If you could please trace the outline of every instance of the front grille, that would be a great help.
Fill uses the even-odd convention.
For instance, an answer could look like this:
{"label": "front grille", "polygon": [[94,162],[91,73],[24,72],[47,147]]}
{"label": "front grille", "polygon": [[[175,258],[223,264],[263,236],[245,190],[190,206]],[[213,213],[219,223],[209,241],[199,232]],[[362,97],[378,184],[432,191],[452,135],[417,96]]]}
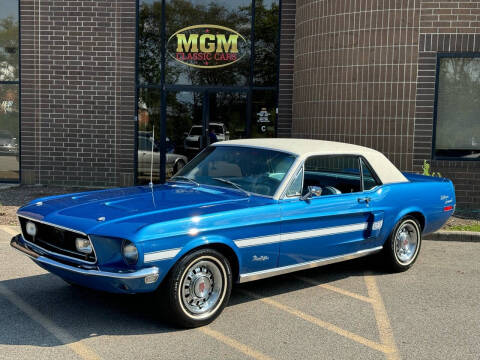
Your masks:
{"label": "front grille", "polygon": [[[92,263],[96,262],[96,258],[94,252],[90,254],[85,254],[77,251],[75,245],[75,238],[82,238],[89,239],[85,235],[57,227],[33,220],[19,217],[23,236],[25,240],[41,248],[50,252]],[[35,237],[33,237],[26,232],[26,222],[31,222],[35,224],[37,228],[37,232]]]}

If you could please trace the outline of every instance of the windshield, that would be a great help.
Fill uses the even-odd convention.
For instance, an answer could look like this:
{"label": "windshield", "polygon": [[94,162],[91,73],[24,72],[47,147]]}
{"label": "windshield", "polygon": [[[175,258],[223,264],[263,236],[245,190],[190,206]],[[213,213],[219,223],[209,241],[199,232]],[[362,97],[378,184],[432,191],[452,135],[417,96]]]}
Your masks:
{"label": "windshield", "polygon": [[200,184],[204,184],[232,188],[240,188],[248,192],[268,196],[273,196],[293,163],[295,159],[294,155],[272,150],[247,147],[233,146],[211,146],[207,148],[184,167],[175,177],[185,177],[194,181]]}
{"label": "windshield", "polygon": [[191,129],[189,136],[190,135],[202,135],[202,127],[200,126],[193,126]]}

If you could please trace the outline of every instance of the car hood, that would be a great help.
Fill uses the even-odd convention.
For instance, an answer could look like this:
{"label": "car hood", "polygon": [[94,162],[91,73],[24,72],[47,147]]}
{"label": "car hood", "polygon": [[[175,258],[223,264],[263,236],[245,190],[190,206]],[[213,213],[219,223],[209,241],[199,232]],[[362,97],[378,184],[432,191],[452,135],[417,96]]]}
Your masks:
{"label": "car hood", "polygon": [[131,236],[140,229],[150,224],[186,218],[258,205],[273,200],[255,196],[249,197],[237,190],[207,186],[196,186],[176,184],[175,183],[151,187],[147,186],[104,190],[56,196],[38,199],[19,209],[18,216],[24,216],[82,232],[87,234],[104,235],[120,234],[126,237]]}

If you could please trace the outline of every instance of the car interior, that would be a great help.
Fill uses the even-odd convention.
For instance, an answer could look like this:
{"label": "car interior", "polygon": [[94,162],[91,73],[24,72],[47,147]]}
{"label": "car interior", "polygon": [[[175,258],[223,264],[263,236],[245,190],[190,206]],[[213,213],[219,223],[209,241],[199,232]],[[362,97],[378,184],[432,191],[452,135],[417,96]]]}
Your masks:
{"label": "car interior", "polygon": [[[306,160],[305,165],[304,178],[302,191],[302,195],[307,194],[309,186],[316,186],[322,189],[321,196],[360,192],[362,191],[360,171],[363,171],[364,190],[369,190],[378,185],[377,181],[372,174],[368,167],[363,160],[356,156],[345,155],[343,156],[315,156]],[[361,161],[362,167],[359,166]]]}

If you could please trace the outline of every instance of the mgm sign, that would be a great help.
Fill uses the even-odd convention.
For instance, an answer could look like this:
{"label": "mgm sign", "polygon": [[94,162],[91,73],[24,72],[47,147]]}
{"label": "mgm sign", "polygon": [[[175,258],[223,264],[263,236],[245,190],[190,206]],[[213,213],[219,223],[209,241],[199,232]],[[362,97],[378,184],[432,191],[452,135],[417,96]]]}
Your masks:
{"label": "mgm sign", "polygon": [[177,61],[188,66],[199,68],[218,68],[231,65],[239,61],[247,52],[247,43],[245,39],[241,34],[234,30],[223,26],[215,25],[203,24],[188,27],[181,29],[176,32],[168,39],[167,46],[169,55]]}

